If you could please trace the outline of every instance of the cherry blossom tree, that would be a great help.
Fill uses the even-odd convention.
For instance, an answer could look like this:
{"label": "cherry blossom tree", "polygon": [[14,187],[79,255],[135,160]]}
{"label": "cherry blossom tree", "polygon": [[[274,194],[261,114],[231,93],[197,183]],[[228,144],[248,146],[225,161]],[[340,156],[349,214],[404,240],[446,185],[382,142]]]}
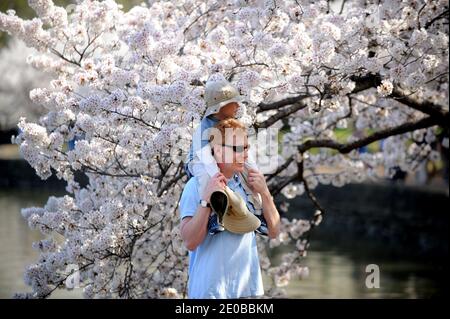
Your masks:
{"label": "cherry blossom tree", "polygon": [[26,63],[26,60],[29,55],[35,54],[36,50],[27,47],[16,38],[7,45],[8,46],[0,51],[0,74],[3,75],[0,84],[0,130],[8,130],[16,128],[20,117],[24,116],[30,121],[38,121],[39,117],[44,113],[45,109],[41,106],[34,103],[29,99],[29,91],[39,86],[43,87],[49,84],[51,76],[35,69]]}
{"label": "cherry blossom tree", "polygon": [[[272,280],[266,291],[269,296],[279,295],[292,278],[305,276],[309,270],[302,265],[312,230],[321,222],[325,211],[312,193],[319,184],[342,186],[348,183],[379,179],[390,175],[394,166],[410,173],[424,160],[440,158],[432,146],[438,142],[448,149],[448,1],[343,1],[335,12],[327,1],[273,0],[198,1],[194,0],[152,1],[125,12],[113,1],[80,0],[66,8],[55,6],[51,0],[28,0],[38,17],[25,21],[11,11],[0,14],[0,28],[40,51],[27,59],[34,66],[55,76],[50,89],[36,88],[29,93],[33,102],[46,108],[46,113],[36,124],[21,118],[19,123],[22,133],[15,139],[24,157],[44,180],[53,174],[67,181],[67,196],[49,198],[45,207],[24,208],[23,214],[31,227],[39,229],[47,238],[34,244],[41,253],[39,259],[25,271],[25,281],[33,290],[18,297],[46,297],[65,283],[70,265],[77,265],[85,297],[105,297],[136,298],[185,296],[188,258],[180,237],[177,204],[186,180],[182,160],[190,145],[192,133],[205,109],[203,96],[205,81],[225,77],[237,86],[247,102],[240,112],[241,119],[256,129],[279,128],[280,151],[277,155],[278,166],[266,176],[274,196],[280,192],[289,199],[303,194],[309,197],[317,208],[310,220],[283,220],[281,236],[269,242],[259,237],[261,268]],[[279,265],[271,265],[265,248],[292,243]],[[75,171],[83,171],[89,181],[85,187],[75,180]],[[65,150],[64,144],[76,136],[83,136],[72,150]],[[382,140],[384,145],[367,152],[357,150]],[[335,132],[347,127],[351,135],[340,140]]]}

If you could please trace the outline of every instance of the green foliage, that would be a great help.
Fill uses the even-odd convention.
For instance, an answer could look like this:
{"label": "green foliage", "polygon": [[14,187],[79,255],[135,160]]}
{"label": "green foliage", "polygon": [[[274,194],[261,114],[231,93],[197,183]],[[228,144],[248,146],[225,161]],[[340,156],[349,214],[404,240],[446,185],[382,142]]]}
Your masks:
{"label": "green foliage", "polygon": [[341,129],[338,128],[334,130],[334,134],[336,138],[336,142],[337,141],[341,143],[346,143],[347,139],[352,135],[353,131],[353,130],[349,128]]}

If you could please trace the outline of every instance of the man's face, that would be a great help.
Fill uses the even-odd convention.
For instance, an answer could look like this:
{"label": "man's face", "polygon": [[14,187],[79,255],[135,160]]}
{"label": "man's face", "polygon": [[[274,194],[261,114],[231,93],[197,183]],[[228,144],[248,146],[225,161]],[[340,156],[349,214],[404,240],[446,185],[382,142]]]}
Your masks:
{"label": "man's face", "polygon": [[214,156],[216,159],[217,163],[219,163],[225,167],[235,172],[242,172],[244,169],[244,164],[248,157],[248,139],[245,130],[241,129],[226,129],[225,136],[225,141],[224,145],[216,144],[214,146]]}
{"label": "man's face", "polygon": [[233,103],[229,103],[224,106],[219,110],[219,114],[222,115],[223,118],[234,118],[239,107],[239,104],[235,102],[231,102]]}

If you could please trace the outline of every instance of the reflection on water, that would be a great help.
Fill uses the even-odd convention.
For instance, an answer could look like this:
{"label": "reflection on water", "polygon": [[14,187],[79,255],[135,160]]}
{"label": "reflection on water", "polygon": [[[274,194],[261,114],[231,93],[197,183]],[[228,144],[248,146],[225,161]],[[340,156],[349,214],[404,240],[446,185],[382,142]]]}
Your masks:
{"label": "reflection on water", "polygon": [[[290,298],[315,298],[319,299],[330,298],[426,298],[442,296],[449,289],[442,284],[448,276],[443,265],[429,261],[423,261],[404,259],[389,258],[378,256],[367,251],[363,252],[359,251],[350,252],[342,249],[329,249],[331,243],[317,242],[313,240],[312,245],[304,262],[310,269],[310,275],[306,279],[292,281],[286,289]],[[379,266],[380,278],[380,288],[366,288],[366,278],[372,272],[369,268],[366,273],[366,267],[371,264]]]}
{"label": "reflection on water", "polygon": [[[39,190],[29,191],[9,191],[1,190],[0,193],[0,292],[0,298],[11,298],[15,292],[23,292],[32,290],[23,282],[23,274],[26,266],[36,261],[38,257],[37,251],[33,250],[31,246],[33,242],[43,238],[40,232],[30,229],[20,213],[21,208],[33,206],[43,206],[50,195],[60,196],[55,192],[43,191]],[[55,292],[55,298],[71,298],[77,295],[76,291],[71,292],[62,290]]]}
{"label": "reflection on water", "polygon": [[[426,298],[444,294],[443,277],[446,270],[438,263],[410,260],[380,257],[367,251],[344,251],[334,248],[330,249],[331,245],[313,240],[311,249],[304,263],[310,268],[310,276],[302,280],[292,280],[287,289],[289,298]],[[23,281],[23,273],[26,266],[36,260],[38,255],[31,247],[32,242],[42,238],[39,232],[30,230],[19,212],[21,208],[32,206],[43,206],[50,195],[56,195],[51,191],[7,191],[1,190],[0,198],[0,298],[10,298],[14,292],[30,291]],[[366,275],[365,269],[367,264],[377,264],[380,269],[380,289],[369,289],[365,287]],[[78,298],[82,295],[80,290],[69,291],[61,290],[54,293],[53,298]],[[279,259],[275,255],[274,263]]]}

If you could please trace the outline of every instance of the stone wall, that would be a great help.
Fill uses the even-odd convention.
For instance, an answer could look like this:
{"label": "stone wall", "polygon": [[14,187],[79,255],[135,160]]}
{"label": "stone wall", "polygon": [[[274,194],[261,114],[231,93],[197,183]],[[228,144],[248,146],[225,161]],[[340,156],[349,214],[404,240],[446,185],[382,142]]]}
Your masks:
{"label": "stone wall", "polygon": [[[0,159],[0,188],[36,188],[36,187],[52,189],[64,189],[66,185],[65,180],[58,180],[55,174],[54,174],[46,180],[42,180],[39,176],[37,176],[33,168],[24,160],[4,160]],[[85,183],[87,182],[84,174],[75,174],[76,180]]]}
{"label": "stone wall", "polygon": [[[341,188],[321,185],[313,191],[326,211],[321,225],[314,230],[311,243],[313,246],[315,238],[328,241],[331,245],[348,246],[354,247],[358,245],[362,247],[372,244],[387,252],[402,253],[417,256],[435,256],[439,257],[448,255],[448,233],[449,217],[447,209],[449,202],[448,190],[434,189],[423,187],[412,187],[390,182],[384,182],[375,184],[368,183],[347,185]],[[34,188],[65,189],[64,181],[59,180],[53,175],[47,181],[42,181],[27,162],[23,160],[0,160],[0,188]],[[289,218],[308,218],[314,213],[315,209],[305,194],[289,201],[290,205],[289,210],[285,216]],[[81,185],[85,185],[87,181],[83,174],[77,174],[76,179]]]}
{"label": "stone wall", "polygon": [[[320,226],[314,229],[313,239],[318,238],[340,246],[344,245],[351,246],[365,245],[372,243],[388,253],[402,253],[417,256],[426,256],[444,257],[448,256],[448,234],[449,218],[448,209],[449,199],[448,190],[408,186],[391,182],[382,182],[375,184],[370,183],[356,184],[350,184],[340,188],[322,185],[313,191],[326,212],[323,221]],[[286,216],[290,218],[308,218],[314,213],[315,209],[305,194],[299,197],[289,201],[290,205]]]}

